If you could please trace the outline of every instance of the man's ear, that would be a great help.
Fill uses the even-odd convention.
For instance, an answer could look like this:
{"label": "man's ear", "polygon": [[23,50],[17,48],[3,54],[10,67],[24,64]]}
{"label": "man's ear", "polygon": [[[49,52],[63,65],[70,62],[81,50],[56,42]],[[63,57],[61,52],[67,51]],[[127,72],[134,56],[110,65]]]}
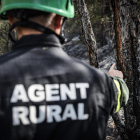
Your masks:
{"label": "man's ear", "polygon": [[59,35],[61,31],[62,21],[62,16],[58,15],[56,15],[54,21],[54,29],[55,33],[57,33]]}
{"label": "man's ear", "polygon": [[11,16],[8,15],[8,18],[11,25],[13,25],[13,21]]}
{"label": "man's ear", "polygon": [[56,15],[55,20],[55,27],[56,29],[60,29],[62,24],[62,16],[58,15]]}

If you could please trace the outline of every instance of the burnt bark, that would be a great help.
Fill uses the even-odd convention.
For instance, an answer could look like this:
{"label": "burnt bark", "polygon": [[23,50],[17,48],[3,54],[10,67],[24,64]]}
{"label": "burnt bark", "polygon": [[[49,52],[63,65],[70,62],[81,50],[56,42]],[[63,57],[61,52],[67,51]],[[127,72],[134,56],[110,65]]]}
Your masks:
{"label": "burnt bark", "polygon": [[[138,1],[136,0],[111,0],[112,17],[114,22],[113,26],[114,32],[114,47],[117,64],[119,70],[123,71],[124,77],[128,86],[130,93],[130,97],[127,105],[124,109],[125,122],[123,126],[121,122],[122,121],[116,121],[118,120],[118,116],[113,117],[114,121],[116,125],[119,129],[118,130],[122,139],[123,140],[139,140],[140,138],[140,69],[139,71],[140,66],[139,61],[140,63],[139,41],[138,43],[139,36],[138,38],[138,28],[139,24],[138,15],[137,5]],[[122,126],[121,128],[119,127]]]}
{"label": "burnt bark", "polygon": [[75,0],[78,10],[81,20],[82,25],[82,29],[85,37],[85,41],[88,49],[88,53],[90,64],[91,65],[95,67],[99,67],[98,61],[97,58],[97,50],[96,41],[93,31],[90,20],[90,18],[88,10],[84,0]]}

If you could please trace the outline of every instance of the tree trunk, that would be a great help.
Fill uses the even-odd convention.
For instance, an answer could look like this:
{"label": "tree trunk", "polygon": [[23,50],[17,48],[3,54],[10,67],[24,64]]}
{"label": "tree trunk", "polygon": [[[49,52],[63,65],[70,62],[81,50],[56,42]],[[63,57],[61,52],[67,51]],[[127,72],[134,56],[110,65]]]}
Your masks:
{"label": "tree trunk", "polygon": [[89,13],[84,0],[75,0],[75,1],[77,5],[78,10],[81,18],[82,28],[84,32],[85,40],[86,43],[88,48],[88,53],[89,57],[90,65],[97,67],[99,67],[98,61],[97,58],[97,52],[96,41],[92,28],[91,24],[90,19]]}
{"label": "tree trunk", "polygon": [[[101,29],[102,41],[101,43],[102,47],[107,44],[104,44],[104,22],[102,21],[101,25]],[[102,1],[101,4],[101,17],[103,20],[104,17],[105,7],[106,1]]]}
{"label": "tree trunk", "polygon": [[125,121],[124,126],[119,119],[118,115],[113,116],[114,121],[117,127],[119,132],[122,139],[123,140],[139,140],[140,138],[140,79],[140,72],[139,68],[140,64],[139,65],[140,60],[139,56],[140,56],[138,40],[138,29],[139,23],[138,19],[137,6],[137,0],[111,0],[111,7],[112,15],[114,23],[114,47],[117,64],[119,70],[123,71],[124,77],[130,91],[130,97],[127,105],[124,109],[124,111]]}

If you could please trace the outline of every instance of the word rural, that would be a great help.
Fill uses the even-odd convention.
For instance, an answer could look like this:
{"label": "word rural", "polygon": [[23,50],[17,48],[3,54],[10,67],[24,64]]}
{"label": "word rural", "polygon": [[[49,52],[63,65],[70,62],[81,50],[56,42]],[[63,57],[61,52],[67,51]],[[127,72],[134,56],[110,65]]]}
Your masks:
{"label": "word rural", "polygon": [[[16,126],[21,125],[19,124],[28,125],[32,123],[35,124],[44,123],[42,122],[46,121],[46,123],[60,122],[64,121],[68,119],[75,120],[84,120],[88,119],[89,115],[90,114],[85,114],[85,104],[77,101],[77,107],[72,104],[73,103],[68,103],[65,101],[70,100],[76,101],[77,97],[77,92],[78,92],[81,99],[86,99],[87,97],[87,90],[89,87],[89,83],[71,83],[69,84],[47,84],[44,86],[40,84],[34,84],[29,87],[27,91],[26,90],[24,86],[25,85],[19,84],[15,86],[10,100],[11,104],[13,104],[12,112],[13,120],[13,125]],[[30,102],[30,103],[33,102],[36,106],[37,102],[39,107],[32,105],[28,106],[24,106],[24,102],[26,105]],[[67,103],[63,108],[63,110],[61,106],[63,100],[65,102]],[[21,101],[23,106],[17,106],[19,101]],[[49,106],[48,103],[52,103]]]}

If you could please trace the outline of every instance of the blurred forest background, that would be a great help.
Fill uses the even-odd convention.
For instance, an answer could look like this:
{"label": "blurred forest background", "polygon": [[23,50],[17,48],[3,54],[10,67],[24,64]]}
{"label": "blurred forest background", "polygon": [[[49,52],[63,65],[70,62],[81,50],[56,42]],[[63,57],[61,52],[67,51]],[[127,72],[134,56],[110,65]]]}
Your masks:
{"label": "blurred forest background", "polygon": [[[116,40],[116,45],[117,43],[117,37],[115,38],[114,34],[115,22],[112,11],[113,10],[111,5],[113,2],[113,0],[89,0],[85,0],[86,5],[89,13],[91,24],[95,37],[96,41],[97,53],[99,63],[99,67],[104,70],[108,70],[112,64],[118,60],[118,59],[115,58],[114,44],[114,40]],[[74,0],[75,7],[76,9],[75,13],[75,17],[72,19],[68,19],[65,26],[65,31],[66,42],[63,48],[69,55],[77,58],[89,64],[90,64],[89,59],[87,44],[85,41],[85,37],[82,25],[80,14],[77,5],[77,1],[79,0]],[[140,118],[140,110],[136,110],[133,116],[133,113],[128,113],[131,117],[132,114],[130,121],[127,116],[127,112],[130,112],[125,108],[120,110],[119,114],[121,123],[117,121],[113,122],[112,117],[109,118],[107,129],[107,136],[106,140],[139,140],[140,138],[140,125],[135,127],[132,131],[131,126],[134,123],[138,122]],[[0,20],[0,55],[1,55],[11,50],[11,47],[12,43],[9,38],[8,36],[8,32],[10,25],[8,21],[4,21]],[[118,0],[118,4],[118,6],[127,6],[132,7],[137,6],[137,16],[139,20],[140,8],[140,0]],[[127,83],[131,88],[133,86],[129,85],[130,81],[136,81],[136,75],[132,75],[133,79],[134,80],[132,80],[128,78],[130,73],[129,74],[125,76]],[[118,68],[127,74],[128,67],[122,68],[118,64]],[[118,8],[119,13],[124,16],[124,17],[119,19],[121,23],[125,18],[126,17],[122,14],[123,12]],[[125,47],[124,51],[122,48],[123,53],[120,55],[124,56],[123,52],[124,54],[128,53],[127,49]],[[121,46],[128,44],[129,44],[128,40]],[[123,39],[123,34],[121,34],[122,40],[122,44],[125,39]],[[134,66],[134,63],[131,68],[131,71],[133,66],[138,69],[138,66]],[[137,31],[138,41],[140,35]],[[137,84],[134,83],[134,85],[140,85],[138,81]],[[139,22],[134,19],[134,17],[133,16],[134,22]],[[133,37],[132,33],[130,33],[130,37]],[[133,135],[129,135],[133,132],[134,132],[134,137]],[[139,73],[134,70],[133,73]],[[114,124],[117,124],[118,130],[116,129],[116,125]],[[123,123],[124,127],[118,127],[121,126]],[[140,92],[139,90],[139,95],[136,95],[140,97]],[[131,43],[131,46],[134,46],[134,44]],[[139,50],[140,53],[140,51],[139,46],[137,50]],[[127,122],[131,122],[131,124],[128,124]],[[131,105],[135,104],[131,102]],[[123,131],[124,132],[127,131],[124,135]],[[124,66],[125,64],[121,61]],[[132,91],[130,90],[133,94],[133,89]],[[115,117],[113,118],[115,121]],[[137,121],[133,121],[133,120],[137,120]],[[117,0],[114,0],[116,2]],[[14,31],[13,34],[15,34]],[[122,23],[121,26],[123,25]],[[118,132],[119,129],[119,134]]]}
{"label": "blurred forest background", "polygon": [[[110,33],[111,27],[111,22],[110,5],[109,0],[86,0],[87,7],[89,11],[90,16],[93,29],[94,29],[94,33],[96,37],[98,47],[101,47],[107,44],[109,40],[108,41],[109,37],[111,40],[111,31]],[[70,41],[72,38],[77,37],[82,41],[82,39],[84,44],[84,40],[82,38],[83,36],[81,28],[81,22],[80,17],[76,8],[76,13],[75,18],[71,19],[68,19],[67,23],[66,21],[65,34],[67,38],[67,41]],[[10,50],[10,42],[8,41],[9,39],[10,38],[6,37],[9,27],[9,22],[7,21],[0,21],[0,43],[1,48],[0,49],[0,53],[2,54]],[[9,44],[6,43],[8,42]],[[8,45],[9,47],[6,46]]]}
{"label": "blurred forest background", "polygon": [[[108,32],[111,31],[111,21],[110,4],[110,0],[85,0],[86,5],[89,12],[91,22],[94,33],[96,37],[97,42],[97,46],[100,47],[107,44],[108,42],[107,38],[105,38],[110,36],[112,35]],[[74,18],[73,19],[69,19],[66,24],[66,35],[71,38],[78,35],[82,38],[83,33],[82,35],[81,24],[81,20],[78,11],[77,6],[75,6],[76,10],[76,14]]]}

